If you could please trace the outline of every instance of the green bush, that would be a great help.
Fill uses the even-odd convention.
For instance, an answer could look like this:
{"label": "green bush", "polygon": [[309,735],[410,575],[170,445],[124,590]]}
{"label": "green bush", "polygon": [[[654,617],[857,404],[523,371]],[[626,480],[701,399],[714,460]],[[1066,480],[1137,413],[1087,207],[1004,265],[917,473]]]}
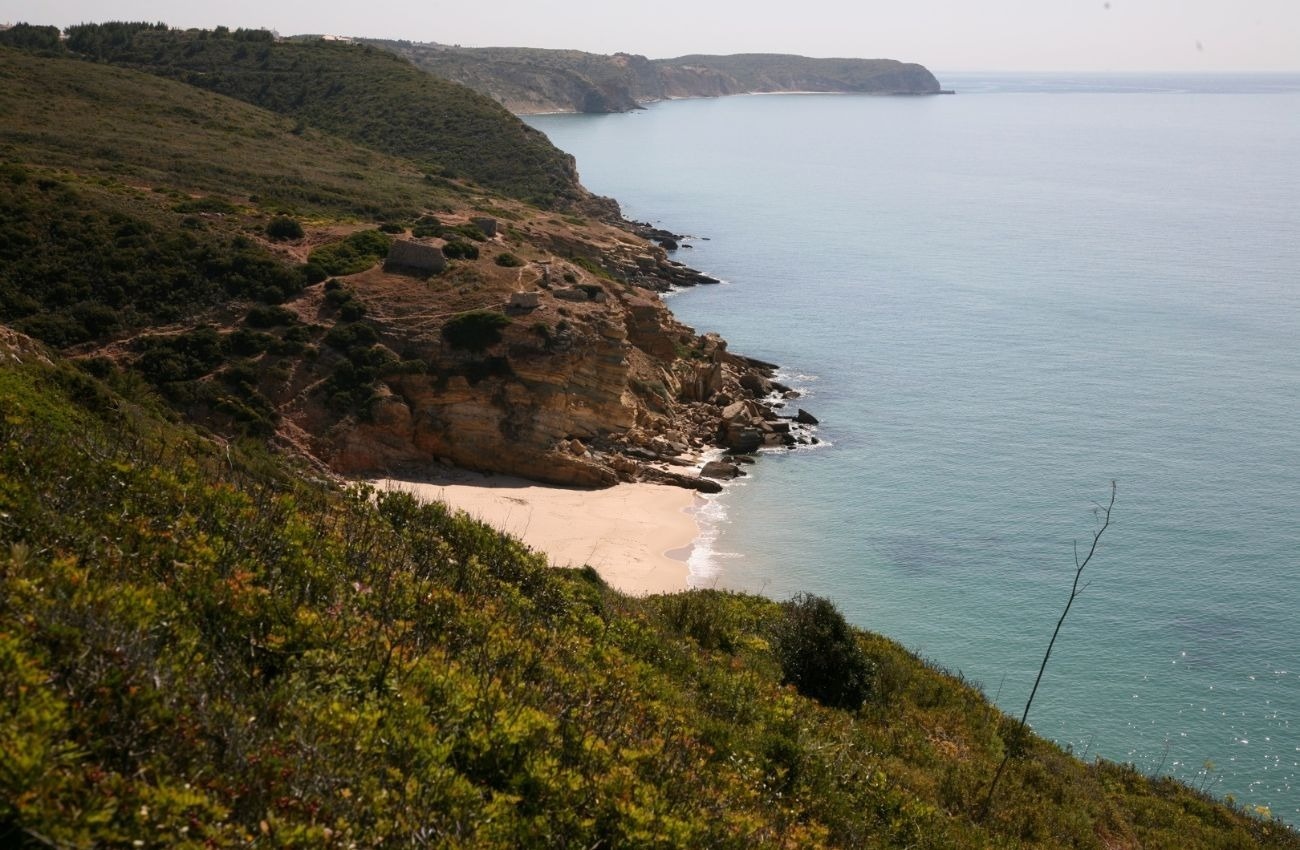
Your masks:
{"label": "green bush", "polygon": [[512,323],[510,319],[500,312],[487,310],[474,310],[455,316],[444,325],[441,332],[443,336],[453,348],[476,352],[482,352],[501,340],[501,329]]}
{"label": "green bush", "polygon": [[245,317],[244,322],[247,326],[255,328],[269,328],[297,324],[298,320],[297,314],[284,307],[268,305],[258,305],[253,307]]}
{"label": "green bush", "polygon": [[444,230],[441,224],[437,218],[433,216],[423,216],[414,224],[411,230],[411,235],[415,238],[422,238],[439,237],[443,235]]}
{"label": "green bush", "polygon": [[341,321],[346,322],[354,322],[359,320],[365,316],[367,311],[363,303],[354,297],[347,300],[339,306],[339,316]]}
{"label": "green bush", "polygon": [[859,647],[853,632],[842,615],[828,599],[808,594],[800,594],[783,605],[784,617],[777,629],[775,648],[781,665],[783,681],[796,687],[799,692],[828,706],[853,710],[859,709],[870,693],[874,671],[871,663]]}
{"label": "green bush", "polygon": [[268,350],[275,343],[275,337],[264,332],[251,330],[247,328],[240,328],[225,337],[222,344],[225,351],[243,356],[256,355]]}
{"label": "green bush", "polygon": [[309,265],[319,266],[326,274],[340,276],[355,274],[370,268],[379,262],[387,255],[392,243],[391,237],[377,230],[368,230],[355,233],[338,242],[323,246],[311,252],[309,259]]}
{"label": "green bush", "polygon": [[339,312],[340,320],[346,322],[355,322],[367,315],[365,305],[356,296],[354,291],[349,288],[343,287],[335,281],[326,284],[327,292],[324,300],[327,305],[336,308]]}
{"label": "green bush", "polygon": [[305,235],[301,224],[295,219],[285,216],[276,216],[270,220],[266,227],[267,236],[275,241],[300,240]]}
{"label": "green bush", "polygon": [[497,255],[494,261],[499,266],[510,268],[522,267],[526,263],[520,258],[514,254],[509,252],[504,252]]}
{"label": "green bush", "polygon": [[472,223],[465,223],[453,227],[451,231],[475,242],[482,242],[488,239],[487,235],[476,225]]}
{"label": "green bush", "polygon": [[585,257],[575,257],[570,260],[575,265],[598,277],[610,280],[614,280],[613,275],[605,268],[596,261]]}
{"label": "green bush", "polygon": [[214,196],[207,196],[183,201],[175,205],[174,210],[180,213],[211,213],[225,215],[230,215],[238,212],[238,208],[224,199]]}
{"label": "green bush", "polygon": [[469,242],[461,240],[453,240],[446,243],[442,249],[445,256],[449,259],[478,259],[479,255],[479,250],[477,246]]}
{"label": "green bush", "polygon": [[301,273],[303,281],[307,285],[313,285],[326,281],[329,277],[329,273],[318,263],[309,262],[301,267]]}
{"label": "green bush", "polygon": [[202,326],[182,334],[170,337],[144,337],[137,344],[141,352],[135,366],[156,385],[196,379],[208,373],[223,360],[221,333],[209,326]]}
{"label": "green bush", "polygon": [[372,327],[366,324],[343,324],[335,325],[326,335],[324,339],[325,343],[335,349],[346,352],[358,346],[370,346],[378,341],[378,334]]}

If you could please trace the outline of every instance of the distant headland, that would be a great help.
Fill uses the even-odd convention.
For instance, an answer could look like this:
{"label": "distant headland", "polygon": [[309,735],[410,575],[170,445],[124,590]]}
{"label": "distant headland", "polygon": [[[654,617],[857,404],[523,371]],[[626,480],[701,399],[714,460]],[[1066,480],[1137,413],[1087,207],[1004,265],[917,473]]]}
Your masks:
{"label": "distant headland", "polygon": [[603,55],[578,51],[507,47],[475,48],[392,40],[373,40],[365,42],[397,53],[425,71],[488,95],[519,115],[555,112],[606,113],[633,111],[648,103],[671,99],[757,93],[800,92],[854,93],[886,95],[925,95],[949,93],[923,65],[888,59],[816,58],[782,54],[693,55],[657,60],[626,53]]}

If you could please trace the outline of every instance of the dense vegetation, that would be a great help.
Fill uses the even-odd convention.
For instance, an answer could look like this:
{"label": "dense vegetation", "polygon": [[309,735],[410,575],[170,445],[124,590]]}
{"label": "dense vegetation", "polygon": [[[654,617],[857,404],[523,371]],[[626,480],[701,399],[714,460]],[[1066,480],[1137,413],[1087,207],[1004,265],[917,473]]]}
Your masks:
{"label": "dense vegetation", "polygon": [[238,234],[211,232],[202,219],[162,207],[157,200],[141,193],[115,191],[64,176],[49,176],[17,166],[0,167],[0,320],[61,348],[152,324],[170,323],[201,309],[241,297],[276,303],[301,290],[304,276]]}
{"label": "dense vegetation", "polygon": [[414,161],[431,173],[469,179],[512,196],[543,205],[570,204],[584,199],[571,159],[551,145],[543,134],[530,128],[487,97],[425,73],[389,53],[371,47],[326,41],[276,42],[266,31],[180,31],[149,24],[88,24],[69,28],[68,48],[76,54],[162,75],[262,107],[375,149]]}
{"label": "dense vegetation", "polygon": [[[67,365],[0,366],[0,844],[7,846],[318,846],[569,847],[972,847],[989,846],[1300,847],[1296,834],[1125,766],[1081,763],[1047,742],[1031,738],[1008,770],[988,820],[976,821],[980,793],[1016,726],[971,688],[877,636],[841,630],[824,606],[705,591],[636,601],[611,592],[589,571],[554,571],[518,544],[437,505],[421,506],[405,495],[339,491],[247,446],[220,447],[161,419],[123,374],[113,372],[107,385]],[[781,684],[791,676],[777,649],[795,631],[814,641],[827,630],[872,672],[861,709],[831,709]]]}

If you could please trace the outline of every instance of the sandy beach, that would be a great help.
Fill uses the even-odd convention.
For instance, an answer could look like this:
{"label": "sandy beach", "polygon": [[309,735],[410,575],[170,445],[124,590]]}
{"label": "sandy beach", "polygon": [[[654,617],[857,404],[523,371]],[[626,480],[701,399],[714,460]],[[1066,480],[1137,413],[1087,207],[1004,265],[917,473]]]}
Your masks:
{"label": "sandy beach", "polygon": [[699,529],[690,511],[697,500],[692,490],[653,484],[621,484],[600,491],[549,486],[508,476],[450,470],[422,481],[381,479],[370,482],[380,490],[403,489],[424,499],[441,501],[518,538],[532,548],[547,555],[554,565],[566,568],[591,564],[610,585],[625,593],[641,595],[685,590],[689,573],[685,559]]}

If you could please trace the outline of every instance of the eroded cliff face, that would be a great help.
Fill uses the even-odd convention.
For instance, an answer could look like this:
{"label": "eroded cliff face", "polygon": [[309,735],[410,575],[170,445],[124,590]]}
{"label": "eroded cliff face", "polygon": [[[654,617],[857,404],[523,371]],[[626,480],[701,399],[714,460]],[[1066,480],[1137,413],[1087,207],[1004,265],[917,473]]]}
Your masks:
{"label": "eroded cliff face", "polygon": [[[269,394],[276,399],[282,418],[281,437],[346,475],[414,474],[440,463],[573,486],[607,486],[619,481],[648,480],[714,491],[716,482],[698,475],[702,452],[714,445],[747,451],[810,439],[776,409],[787,388],[771,381],[773,366],[733,355],[719,337],[699,334],[676,320],[658,296],[671,286],[712,281],[671,260],[666,250],[620,227],[596,222],[576,223],[526,211],[521,205],[516,221],[502,220],[497,235],[480,244],[479,260],[453,260],[443,273],[418,278],[377,268],[310,289],[288,305],[307,324],[323,327],[340,322],[325,289],[344,287],[366,308],[363,323],[372,328],[393,362],[364,409],[339,413],[326,388],[346,355],[327,346]],[[498,339],[478,349],[458,348],[443,332],[448,323],[470,311],[485,311],[503,317]],[[469,211],[443,219],[450,228],[469,220]],[[523,265],[501,266],[495,259],[508,252]]]}

